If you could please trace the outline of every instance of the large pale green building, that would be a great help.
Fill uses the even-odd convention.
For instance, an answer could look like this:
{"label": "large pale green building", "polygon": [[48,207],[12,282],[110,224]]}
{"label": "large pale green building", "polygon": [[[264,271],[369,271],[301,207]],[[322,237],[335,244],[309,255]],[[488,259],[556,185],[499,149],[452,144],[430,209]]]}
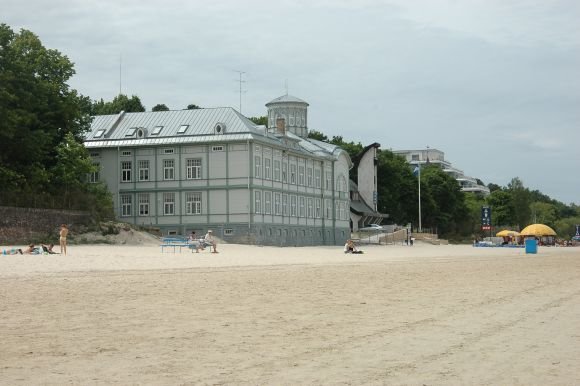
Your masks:
{"label": "large pale green building", "polygon": [[204,233],[211,228],[217,236],[231,242],[270,245],[342,245],[350,235],[349,222],[349,170],[352,164],[348,154],[339,147],[307,138],[307,102],[285,94],[267,104],[268,128],[256,125],[233,108],[216,108],[157,112],[121,113],[117,115],[96,116],[84,143],[99,171],[91,176],[92,181],[104,181],[113,195],[116,212],[120,220],[139,225],[157,227],[165,234],[187,234],[192,231]]}

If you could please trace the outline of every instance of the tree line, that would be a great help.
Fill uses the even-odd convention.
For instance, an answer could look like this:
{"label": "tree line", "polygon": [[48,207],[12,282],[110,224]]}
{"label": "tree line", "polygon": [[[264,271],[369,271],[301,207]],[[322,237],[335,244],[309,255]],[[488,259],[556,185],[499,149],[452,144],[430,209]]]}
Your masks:
{"label": "tree line", "polygon": [[[146,110],[138,96],[117,95],[112,101],[92,100],[69,87],[68,82],[75,73],[73,62],[56,50],[45,48],[35,34],[24,29],[16,33],[7,24],[0,24],[0,205],[86,210],[92,212],[97,219],[114,219],[112,197],[103,183],[89,183],[87,176],[97,171],[86,149],[82,144],[84,135],[89,129],[93,116],[125,112],[142,112]],[[580,208],[575,204],[566,205],[539,192],[527,189],[519,178],[515,178],[505,187],[489,183],[491,193],[488,197],[462,192],[457,181],[434,165],[422,169],[421,186],[422,226],[435,230],[444,237],[466,239],[479,233],[481,205],[492,206],[495,226],[519,229],[532,222],[540,222],[551,226],[562,236],[571,236],[575,225],[580,222]],[[405,159],[387,150],[378,150],[378,211],[390,214],[390,221],[400,224],[418,223],[418,187],[417,180]],[[311,131],[309,137],[337,145],[346,150],[353,159],[363,150],[363,144],[345,140],[340,135],[329,138],[317,131]],[[267,117],[250,117],[256,124],[267,125]],[[170,109],[164,104],[156,104],[151,111],[165,111]],[[198,109],[199,105],[189,104],[186,109]],[[356,180],[356,170],[352,169],[351,179]]]}

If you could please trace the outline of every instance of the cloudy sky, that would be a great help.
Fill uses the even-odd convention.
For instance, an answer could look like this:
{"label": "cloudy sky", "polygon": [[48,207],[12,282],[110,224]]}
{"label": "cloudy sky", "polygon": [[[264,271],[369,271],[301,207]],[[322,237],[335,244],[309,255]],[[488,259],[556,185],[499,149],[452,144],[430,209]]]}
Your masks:
{"label": "cloudy sky", "polygon": [[148,110],[160,102],[172,109],[182,109],[192,102],[203,107],[230,106],[240,110],[240,70],[242,74],[241,110],[245,116],[260,116],[266,113],[265,103],[287,92],[310,103],[308,128],[365,144],[379,142],[383,148],[398,150],[436,148],[445,152],[445,158],[467,174],[487,182],[504,185],[517,176],[528,186],[566,203],[580,203],[580,21],[580,0],[276,0],[151,1],[147,0],[3,0],[0,20],[17,31],[22,27],[37,34],[45,47],[59,50],[75,63],[76,74],[70,85],[92,99],[112,100],[121,89],[124,94],[139,96]]}

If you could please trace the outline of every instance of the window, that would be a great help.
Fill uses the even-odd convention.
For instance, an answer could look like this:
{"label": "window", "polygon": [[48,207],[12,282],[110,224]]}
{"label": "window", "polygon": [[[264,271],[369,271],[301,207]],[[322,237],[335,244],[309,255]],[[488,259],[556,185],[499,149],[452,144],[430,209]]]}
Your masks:
{"label": "window", "polygon": [[301,196],[299,198],[299,217],[305,217],[305,197]]}
{"label": "window", "polygon": [[411,156],[411,160],[414,161],[419,161],[419,154],[412,154]]}
{"label": "window", "polygon": [[131,203],[132,205],[131,195],[123,194],[121,196],[120,194],[121,204],[121,216],[131,216]]}
{"label": "window", "polygon": [[320,188],[321,186],[321,170],[319,169],[315,169],[314,173],[315,177],[315,186],[316,188]]}
{"label": "window", "polygon": [[316,198],[315,203],[315,212],[314,217],[317,218],[321,218],[321,200],[320,198]]}
{"label": "window", "polygon": [[325,203],[326,217],[327,219],[331,219],[332,217],[332,205],[331,200],[327,199],[326,201],[325,199]]}
{"label": "window", "polygon": [[275,181],[279,181],[281,180],[280,175],[280,161],[278,160],[274,160],[274,174],[273,176]]}
{"label": "window", "polygon": [[100,153],[98,152],[90,152],[90,157],[95,158],[95,157],[99,157],[100,155]]}
{"label": "window", "polygon": [[177,134],[184,134],[188,128],[190,126],[186,124],[184,124],[180,126],[177,132]]}
{"label": "window", "polygon": [[305,169],[306,168],[302,165],[299,165],[298,170],[298,185],[304,185],[305,181],[304,175]]}
{"label": "window", "polygon": [[261,201],[261,191],[255,191],[255,213],[259,214],[260,213],[262,212]]}
{"label": "window", "polygon": [[187,192],[186,195],[185,199],[186,203],[186,214],[191,215],[197,214],[201,214],[201,193],[199,192]]}
{"label": "window", "polygon": [[163,126],[155,126],[152,131],[151,134],[152,135],[159,135],[161,131],[163,128]]}
{"label": "window", "polygon": [[121,164],[121,182],[131,182],[132,162],[130,161],[122,161]]}
{"label": "window", "polygon": [[307,186],[313,186],[313,172],[312,168],[307,168]]}
{"label": "window", "polygon": [[173,154],[175,153],[175,149],[173,148],[166,148],[164,149],[163,150],[163,154]]}
{"label": "window", "polygon": [[131,156],[132,154],[132,152],[128,150],[125,150],[121,152],[121,156],[126,157]]}
{"label": "window", "polygon": [[283,195],[282,193],[282,215],[287,216],[288,216],[288,195],[284,193]]}
{"label": "window", "polygon": [[264,212],[267,214],[271,214],[271,195],[272,193],[268,191],[264,192],[264,201],[265,205]]}
{"label": "window", "polygon": [[261,157],[259,156],[255,156],[255,176],[256,178],[260,178],[261,176]]}
{"label": "window", "polygon": [[186,162],[186,179],[201,179],[202,174],[201,173],[201,169],[202,163],[201,159],[187,159]]}
{"label": "window", "polygon": [[164,209],[163,214],[166,215],[174,215],[175,213],[175,193],[163,193],[163,197]]}
{"label": "window", "polygon": [[344,202],[340,202],[339,205],[339,213],[338,217],[340,220],[344,220],[346,219],[345,204]]}
{"label": "window", "polygon": [[230,228],[226,228],[225,230],[224,228],[224,236],[232,236],[234,234],[234,230]]}
{"label": "window", "polygon": [[288,166],[287,162],[283,162],[282,165],[282,182],[286,183],[287,181],[287,176]]}
{"label": "window", "polygon": [[142,160],[138,161],[138,169],[139,181],[149,181],[150,178],[149,173],[149,160]]}
{"label": "window", "polygon": [[125,135],[127,137],[129,137],[134,135],[137,129],[136,127],[133,127],[129,129]]}
{"label": "window", "polygon": [[313,216],[313,200],[312,198],[308,198],[307,201],[307,216],[308,218],[312,218]]}
{"label": "window", "polygon": [[282,214],[281,203],[281,194],[279,193],[274,193],[274,212],[276,215],[280,215]]}
{"label": "window", "polygon": [[212,146],[212,151],[217,152],[225,151],[224,150],[224,146],[222,145],[218,145],[216,146]]}
{"label": "window", "polygon": [[269,158],[265,158],[264,161],[264,178],[267,179],[271,179],[271,171],[270,169],[271,165],[271,161]]}
{"label": "window", "polygon": [[296,195],[291,195],[290,198],[290,215],[296,217],[297,213],[296,211],[297,197]]}
{"label": "window", "polygon": [[331,171],[327,169],[325,173],[325,189],[327,190],[331,189],[332,185],[331,182],[332,174],[331,176]]}
{"label": "window", "polygon": [[94,138],[99,138],[104,134],[105,130],[104,129],[100,129],[95,133]]}
{"label": "window", "polygon": [[296,184],[296,164],[291,164],[290,167],[290,183],[295,184]]}
{"label": "window", "polygon": [[336,190],[339,194],[339,197],[344,199],[345,198],[347,197],[346,192],[347,194],[346,181],[346,180],[344,176],[342,175],[340,175],[336,183]]}
{"label": "window", "polygon": [[149,214],[149,194],[139,194],[138,196],[139,210],[139,216],[148,216]]}
{"label": "window", "polygon": [[92,164],[95,169],[93,172],[89,173],[89,183],[95,183],[99,182],[100,178],[100,164],[97,162],[95,162]]}
{"label": "window", "polygon": [[175,169],[174,168],[175,161],[173,160],[165,160],[163,161],[164,167],[164,180],[174,180],[175,175],[174,174]]}

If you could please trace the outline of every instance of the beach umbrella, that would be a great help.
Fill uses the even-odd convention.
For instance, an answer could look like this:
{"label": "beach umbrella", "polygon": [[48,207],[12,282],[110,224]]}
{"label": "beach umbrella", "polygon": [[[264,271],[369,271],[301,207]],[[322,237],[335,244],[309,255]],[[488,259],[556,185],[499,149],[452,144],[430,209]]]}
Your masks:
{"label": "beach umbrella", "polygon": [[520,236],[520,233],[516,231],[510,230],[502,230],[495,235],[498,237],[505,237],[512,236],[512,237],[516,236]]}
{"label": "beach umbrella", "polygon": [[546,236],[556,236],[556,232],[553,229],[546,225],[542,224],[533,224],[528,226],[521,231],[521,235],[524,236],[535,236],[539,237]]}

